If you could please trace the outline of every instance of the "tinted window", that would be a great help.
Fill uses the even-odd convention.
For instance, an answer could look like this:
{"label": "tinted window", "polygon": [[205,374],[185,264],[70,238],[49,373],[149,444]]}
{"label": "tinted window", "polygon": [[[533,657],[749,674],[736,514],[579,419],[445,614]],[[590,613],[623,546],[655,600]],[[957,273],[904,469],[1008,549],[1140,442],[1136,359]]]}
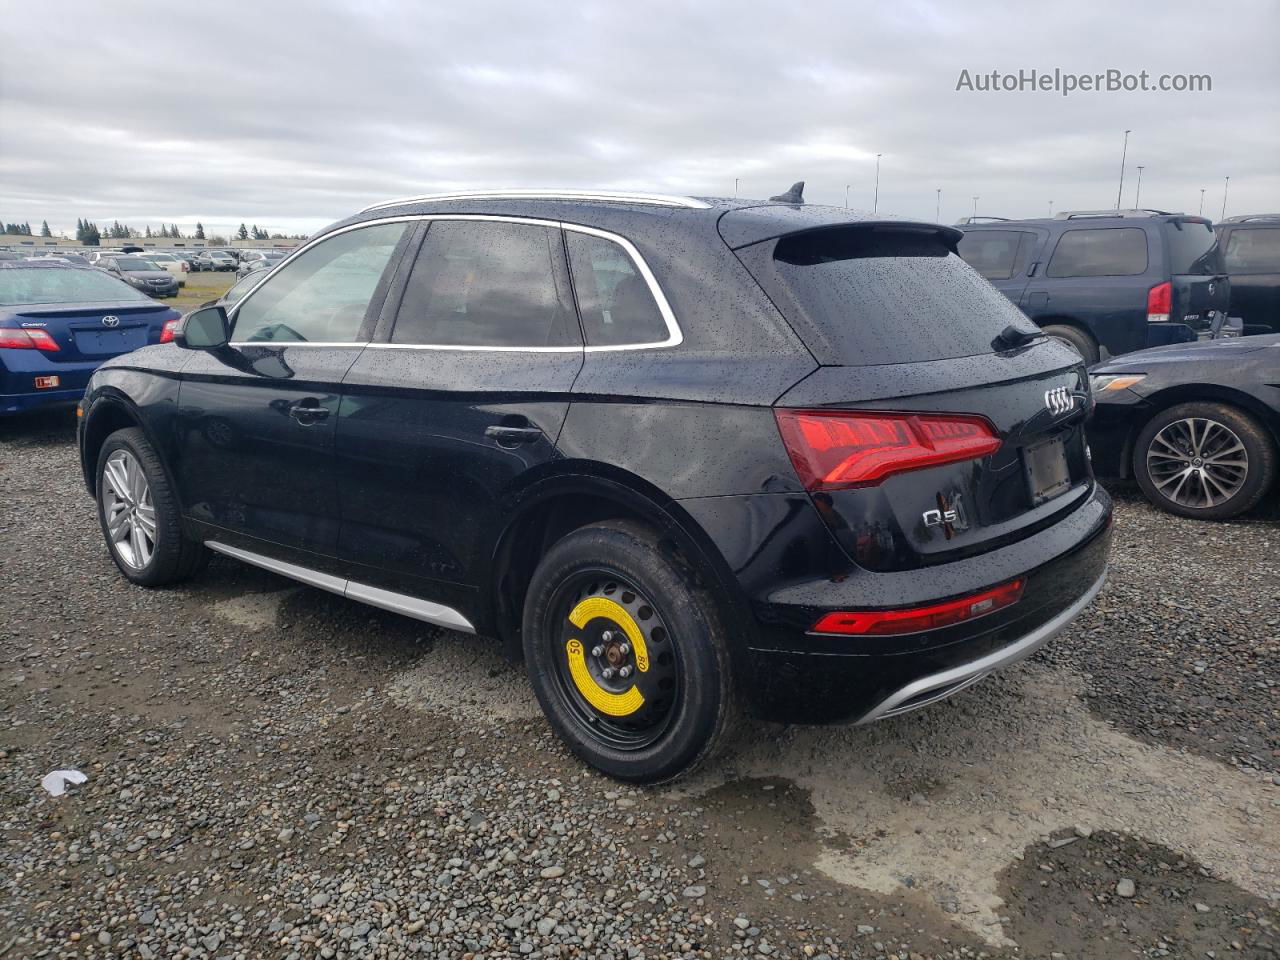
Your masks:
{"label": "tinted window", "polygon": [[1280,273],[1280,227],[1268,228],[1236,228],[1231,231],[1227,244],[1225,258],[1228,272],[1236,274]]}
{"label": "tinted window", "polygon": [[121,257],[113,259],[115,266],[122,270],[129,271],[155,271],[161,269],[154,263],[149,260],[137,257]]}
{"label": "tinted window", "polygon": [[958,246],[959,255],[986,279],[997,280],[1009,279],[1014,273],[1020,242],[1024,236],[1022,232],[1008,231],[966,231]]}
{"label": "tinted window", "polygon": [[51,303],[70,303],[104,301],[149,301],[147,297],[120,280],[100,270],[88,269],[35,267],[25,268],[0,269],[0,305],[6,306],[22,304]]}
{"label": "tinted window", "polygon": [[1223,273],[1224,269],[1216,235],[1209,223],[1194,221],[1167,221],[1164,225],[1164,235],[1169,248],[1171,274],[1212,275]]}
{"label": "tinted window", "polygon": [[861,227],[825,229],[762,242],[736,252],[822,363],[889,364],[988,354],[1002,329],[1011,324],[1024,329],[1031,326],[1018,309],[971,268],[934,232]]}
{"label": "tinted window", "polygon": [[569,335],[570,314],[556,288],[551,244],[560,242],[558,231],[537,225],[499,222],[441,220],[430,225],[401,302],[391,340],[395,343],[443,345],[525,347],[565,345],[579,341]]}
{"label": "tinted window", "polygon": [[372,297],[405,230],[404,222],[372,226],[343,233],[322,241],[279,269],[241,304],[235,319],[234,338],[239,341],[273,341],[354,342]]}
{"label": "tinted window", "polygon": [[652,293],[633,260],[620,245],[608,239],[568,230],[566,238],[574,287],[587,345],[614,345],[659,343],[668,339],[669,331]]}
{"label": "tinted window", "polygon": [[1146,234],[1139,228],[1071,229],[1062,235],[1055,249],[1046,272],[1049,277],[1082,277],[1139,275],[1145,273],[1148,263]]}

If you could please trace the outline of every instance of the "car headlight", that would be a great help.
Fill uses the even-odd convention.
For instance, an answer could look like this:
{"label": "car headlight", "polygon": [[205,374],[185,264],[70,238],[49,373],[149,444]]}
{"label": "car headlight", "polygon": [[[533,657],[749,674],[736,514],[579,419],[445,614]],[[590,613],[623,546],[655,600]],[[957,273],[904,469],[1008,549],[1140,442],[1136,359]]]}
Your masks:
{"label": "car headlight", "polygon": [[1091,374],[1090,379],[1090,389],[1095,394],[1122,390],[1132,387],[1144,379],[1146,375],[1142,374],[1114,375],[1110,374]]}

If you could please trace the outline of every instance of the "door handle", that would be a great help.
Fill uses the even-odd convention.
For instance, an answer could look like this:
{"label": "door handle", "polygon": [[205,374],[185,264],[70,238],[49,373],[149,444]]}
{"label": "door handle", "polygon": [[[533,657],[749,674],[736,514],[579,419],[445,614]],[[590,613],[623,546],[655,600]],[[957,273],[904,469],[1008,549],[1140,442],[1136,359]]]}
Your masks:
{"label": "door handle", "polygon": [[543,436],[542,431],[535,427],[529,427],[498,425],[489,425],[484,432],[486,437],[497,440],[500,445],[508,445],[513,446],[538,440]]}
{"label": "door handle", "polygon": [[289,416],[302,425],[311,425],[327,419],[329,415],[329,409],[319,405],[319,401],[314,398],[309,398],[294,403],[289,406]]}

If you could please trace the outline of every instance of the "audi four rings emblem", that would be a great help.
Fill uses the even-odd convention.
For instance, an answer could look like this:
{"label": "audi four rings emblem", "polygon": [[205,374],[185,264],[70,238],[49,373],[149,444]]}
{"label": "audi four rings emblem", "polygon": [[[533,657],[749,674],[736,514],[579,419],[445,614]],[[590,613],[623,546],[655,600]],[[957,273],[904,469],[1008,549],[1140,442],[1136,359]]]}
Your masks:
{"label": "audi four rings emblem", "polygon": [[102,324],[107,327],[113,328],[119,325],[119,317],[112,315],[107,315],[102,318]]}
{"label": "audi four rings emblem", "polygon": [[1055,417],[1069,412],[1075,408],[1075,398],[1072,392],[1066,387],[1055,387],[1045,392],[1044,396],[1045,406]]}

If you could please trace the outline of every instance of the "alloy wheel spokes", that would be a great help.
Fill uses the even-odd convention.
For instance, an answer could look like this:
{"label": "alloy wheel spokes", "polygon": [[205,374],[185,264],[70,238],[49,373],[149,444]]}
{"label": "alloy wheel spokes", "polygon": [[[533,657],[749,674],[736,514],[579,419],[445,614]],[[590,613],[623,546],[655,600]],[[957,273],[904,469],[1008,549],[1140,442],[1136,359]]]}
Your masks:
{"label": "alloy wheel spokes", "polygon": [[120,560],[132,569],[142,569],[149,563],[154,553],[157,537],[157,524],[148,481],[145,473],[135,457],[126,450],[118,450],[112,453],[104,467],[102,475],[102,510],[110,546]]}
{"label": "alloy wheel spokes", "polygon": [[1231,499],[1240,491],[1247,479],[1249,466],[1247,451],[1239,437],[1226,425],[1218,421],[1199,417],[1188,417],[1166,425],[1153,438],[1147,449],[1147,468],[1152,482],[1158,492],[1180,506],[1195,508],[1209,508]]}

